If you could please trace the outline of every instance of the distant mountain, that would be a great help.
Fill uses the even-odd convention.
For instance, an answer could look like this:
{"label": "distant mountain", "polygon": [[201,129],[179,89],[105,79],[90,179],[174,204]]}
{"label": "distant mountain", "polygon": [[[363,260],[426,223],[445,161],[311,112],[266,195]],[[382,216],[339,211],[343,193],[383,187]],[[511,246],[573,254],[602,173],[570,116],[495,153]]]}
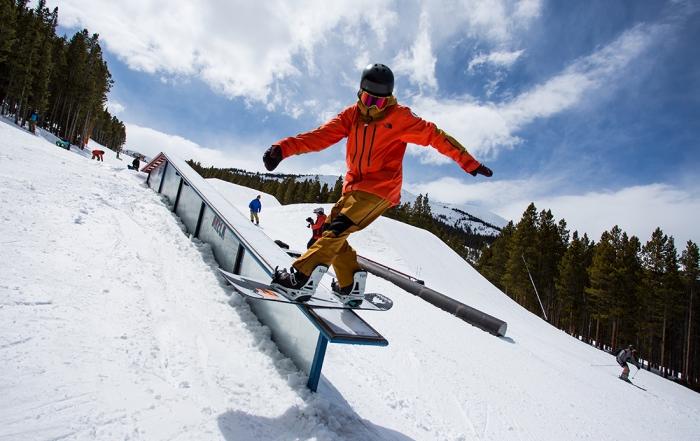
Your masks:
{"label": "distant mountain", "polygon": [[[466,204],[459,205],[430,200],[429,204],[434,217],[442,222],[461,230],[477,234],[494,237],[498,235],[503,227],[507,225],[508,221],[497,215],[482,208]],[[418,197],[409,192],[402,190],[402,203],[409,202],[412,204]]]}

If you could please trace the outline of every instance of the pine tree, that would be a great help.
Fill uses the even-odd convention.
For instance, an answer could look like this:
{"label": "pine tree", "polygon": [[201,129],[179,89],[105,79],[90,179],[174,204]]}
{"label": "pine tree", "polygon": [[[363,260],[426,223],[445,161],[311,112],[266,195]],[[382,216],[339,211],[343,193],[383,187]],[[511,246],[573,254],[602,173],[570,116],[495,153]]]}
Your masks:
{"label": "pine tree", "polygon": [[[695,298],[700,282],[700,250],[698,245],[689,240],[685,249],[682,253],[680,261],[683,268],[683,279],[687,296],[688,307],[687,311],[685,356],[684,369],[684,378],[687,382],[694,377],[691,373],[691,359],[692,355],[691,351],[693,339],[693,335],[697,333],[697,326],[694,326],[694,318],[699,315],[692,309],[697,308]],[[695,365],[697,369],[697,358]]]}
{"label": "pine tree", "polygon": [[280,184],[277,180],[271,179],[264,184],[262,191],[269,194],[275,195]]}
{"label": "pine tree", "polygon": [[288,180],[283,199],[283,200],[279,201],[284,205],[290,204],[294,203],[297,187],[296,177],[292,177],[287,179]]}
{"label": "pine tree", "polygon": [[506,271],[506,267],[509,257],[509,250],[512,246],[510,242],[515,231],[515,226],[511,220],[501,231],[495,241],[489,245],[485,245],[476,265],[476,269],[488,280],[497,287],[506,293],[506,287],[502,281],[502,279]]}
{"label": "pine tree", "polygon": [[556,288],[561,300],[563,315],[561,324],[567,327],[570,335],[583,335],[588,338],[587,334],[589,314],[585,289],[590,285],[588,269],[591,266],[594,246],[585,233],[583,238],[579,238],[578,231],[574,231],[572,240],[563,256],[559,265],[559,275],[556,280]]}
{"label": "pine tree", "polygon": [[[537,223],[538,217],[535,205],[531,203],[523,214],[508,245],[508,259],[505,273],[502,278],[502,282],[508,295],[531,312],[541,315],[540,307],[523,259],[532,262],[539,262],[539,256]],[[539,281],[534,277],[538,274],[532,274],[536,286]]]}
{"label": "pine tree", "polygon": [[659,227],[652,234],[651,240],[646,243],[642,249],[642,258],[644,273],[642,295],[647,308],[651,313],[648,317],[648,326],[649,350],[653,351],[655,339],[660,339],[658,358],[653,356],[655,352],[651,353],[649,359],[658,359],[660,367],[667,367],[667,341],[669,328],[674,318],[680,311],[680,278],[677,254],[673,238],[665,235]]}
{"label": "pine tree", "polygon": [[321,185],[317,176],[310,184],[303,199],[305,202],[312,203],[318,203],[321,201],[320,197],[321,189]]}
{"label": "pine tree", "polygon": [[308,194],[311,186],[308,180],[305,180],[297,184],[293,198],[294,203],[302,203],[313,202],[307,199]]}
{"label": "pine tree", "polygon": [[333,189],[330,193],[327,200],[327,203],[336,203],[340,198],[342,194],[343,178],[339,177],[337,180]]}
{"label": "pine tree", "polygon": [[275,198],[280,202],[280,204],[284,205],[284,198],[287,191],[287,188],[292,178],[288,177],[287,176],[278,186],[275,194]]}
{"label": "pine tree", "polygon": [[[126,139],[125,126],[115,118],[103,114],[107,95],[113,83],[99,44],[97,34],[89,35],[85,29],[75,34],[69,41],[66,37],[57,38],[58,9],[49,10],[46,6],[46,0],[39,0],[34,10],[27,7],[27,0],[0,0],[0,96],[2,103],[2,114],[12,113],[16,124],[24,125],[34,109],[39,113],[38,126],[45,128],[74,144],[79,140],[81,148],[89,135],[98,136],[104,144],[113,149],[119,150]],[[101,126],[95,133],[91,131],[96,124]]]}
{"label": "pine tree", "polygon": [[324,183],[320,191],[319,198],[319,202],[322,203],[325,201],[328,201],[328,199],[330,191],[327,183]]}
{"label": "pine tree", "polygon": [[12,51],[12,48],[16,41],[16,34],[17,6],[13,0],[0,0],[0,67],[5,63]]}
{"label": "pine tree", "polygon": [[427,194],[424,197],[421,193],[416,199],[410,212],[409,223],[411,225],[433,233],[438,233],[434,223],[431,209],[429,203],[429,198]]}
{"label": "pine tree", "polygon": [[620,326],[625,324],[632,330],[632,322],[636,319],[637,301],[636,296],[640,266],[639,257],[640,242],[636,237],[630,238],[616,225],[608,232],[604,232],[595,248],[591,267],[589,269],[590,287],[585,290],[590,297],[591,303],[591,316],[597,321],[595,343],[601,345],[600,325],[611,325],[611,333],[607,335],[610,347],[617,347],[618,334]]}
{"label": "pine tree", "polygon": [[538,259],[536,263],[538,286],[539,292],[551,323],[558,327],[560,312],[560,307],[557,296],[555,280],[558,276],[558,266],[566,250],[569,238],[569,233],[566,227],[566,223],[563,219],[557,224],[550,210],[542,210],[539,215],[537,225]]}

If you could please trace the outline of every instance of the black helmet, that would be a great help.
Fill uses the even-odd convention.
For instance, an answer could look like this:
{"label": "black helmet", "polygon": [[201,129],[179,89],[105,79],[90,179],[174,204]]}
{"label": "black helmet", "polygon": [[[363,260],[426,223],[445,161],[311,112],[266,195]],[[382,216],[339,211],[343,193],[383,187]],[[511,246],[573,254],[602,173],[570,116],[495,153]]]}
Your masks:
{"label": "black helmet", "polygon": [[394,76],[390,68],[383,64],[369,64],[363,71],[360,84],[360,89],[365,91],[372,95],[380,97],[387,97],[392,95],[394,84]]}
{"label": "black helmet", "polygon": [[631,351],[636,351],[635,347],[631,344],[630,344],[628,348]]}

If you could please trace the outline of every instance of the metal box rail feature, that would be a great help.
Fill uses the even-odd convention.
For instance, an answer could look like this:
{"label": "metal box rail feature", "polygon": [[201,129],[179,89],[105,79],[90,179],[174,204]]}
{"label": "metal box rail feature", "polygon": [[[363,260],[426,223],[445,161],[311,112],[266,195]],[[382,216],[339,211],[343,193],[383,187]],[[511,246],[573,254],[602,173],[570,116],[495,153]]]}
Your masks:
{"label": "metal box rail feature", "polygon": [[[147,185],[156,192],[166,196],[174,213],[181,219],[189,235],[209,244],[220,267],[226,271],[248,277],[262,280],[270,278],[275,266],[288,267],[292,260],[278,245],[268,238],[182,159],[161,153],[141,170],[148,174]],[[246,300],[262,324],[269,327],[272,333],[272,339],[282,353],[293,361],[298,368],[309,375],[307,386],[314,392],[317,388],[328,343],[386,346],[389,342],[352,310],[321,310],[299,305],[291,305],[252,299]]]}

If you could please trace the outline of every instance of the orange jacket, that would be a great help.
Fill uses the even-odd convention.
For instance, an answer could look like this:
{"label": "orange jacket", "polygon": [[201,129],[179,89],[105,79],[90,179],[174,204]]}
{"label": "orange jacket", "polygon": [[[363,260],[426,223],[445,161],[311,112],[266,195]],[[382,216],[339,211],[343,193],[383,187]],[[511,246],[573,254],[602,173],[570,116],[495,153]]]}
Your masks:
{"label": "orange jacket", "polygon": [[425,146],[429,145],[457,162],[464,171],[471,172],[481,165],[453,138],[438,128],[432,123],[424,120],[412,113],[410,108],[396,104],[396,99],[392,96],[389,106],[380,113],[367,113],[367,109],[359,102],[345,109],[337,116],[315,130],[292,137],[285,138],[277,143],[281,148],[284,159],[292,155],[323,150],[347,137],[346,152],[347,173],[344,180],[343,193],[354,190],[359,190],[374,194],[391,202],[392,206],[399,204],[402,181],[402,165],[407,143]]}
{"label": "orange jacket", "polygon": [[322,237],[323,231],[323,225],[328,217],[324,214],[318,214],[315,223],[311,226],[312,230],[312,238],[318,239],[318,238]]}

